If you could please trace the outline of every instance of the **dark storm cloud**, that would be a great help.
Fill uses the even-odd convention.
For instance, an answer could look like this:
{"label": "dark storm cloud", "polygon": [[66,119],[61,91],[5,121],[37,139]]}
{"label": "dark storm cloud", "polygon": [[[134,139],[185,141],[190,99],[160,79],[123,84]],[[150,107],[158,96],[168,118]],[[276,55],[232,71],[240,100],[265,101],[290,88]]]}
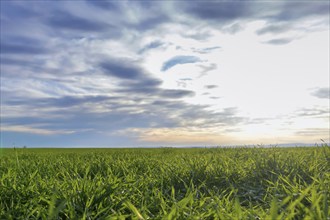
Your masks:
{"label": "dark storm cloud", "polygon": [[[59,11],[55,13],[53,13],[50,17],[47,22],[52,28],[59,29],[65,29],[77,31],[103,31],[110,27],[112,27],[111,26],[105,23],[93,20],[94,19],[89,19],[89,17],[82,17],[84,16],[79,17],[64,11]],[[88,15],[83,15],[86,16]]]}
{"label": "dark storm cloud", "polygon": [[310,93],[314,96],[318,98],[325,99],[330,99],[330,88],[320,88],[316,89],[314,92]]}
{"label": "dark storm cloud", "polygon": [[176,56],[172,58],[163,63],[163,65],[161,69],[161,71],[165,71],[177,65],[182,64],[192,63],[201,62],[200,58],[199,58],[195,56]]}
{"label": "dark storm cloud", "polygon": [[274,39],[264,42],[265,43],[273,45],[284,45],[289,43],[295,39],[285,38],[277,38],[279,39]]}

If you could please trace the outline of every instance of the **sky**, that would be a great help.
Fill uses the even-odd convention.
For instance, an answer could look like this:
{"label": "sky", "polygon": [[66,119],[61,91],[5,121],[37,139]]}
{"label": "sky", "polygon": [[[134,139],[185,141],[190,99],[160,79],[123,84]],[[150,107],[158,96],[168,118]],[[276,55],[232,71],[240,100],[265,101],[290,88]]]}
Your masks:
{"label": "sky", "polygon": [[1,1],[1,39],[0,43],[1,73],[1,147],[127,147],[265,145],[315,143],[329,142],[330,111],[329,46],[329,1],[124,1],[5,1]]}

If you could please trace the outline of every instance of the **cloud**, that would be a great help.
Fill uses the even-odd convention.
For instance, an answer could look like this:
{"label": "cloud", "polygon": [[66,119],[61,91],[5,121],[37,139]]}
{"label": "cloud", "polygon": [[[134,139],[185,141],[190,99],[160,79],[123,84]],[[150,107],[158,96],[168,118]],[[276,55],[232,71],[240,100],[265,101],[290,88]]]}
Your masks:
{"label": "cloud", "polygon": [[195,92],[189,90],[173,89],[163,89],[158,87],[152,86],[141,87],[139,86],[132,86],[128,86],[127,87],[116,90],[115,91],[121,94],[127,94],[127,95],[131,94],[140,95],[144,97],[147,95],[147,96],[151,98],[164,99],[164,98],[171,99],[178,99],[186,97],[190,97],[195,95]]}
{"label": "cloud", "polygon": [[187,7],[185,8],[187,12],[199,18],[206,19],[222,21],[234,20],[250,14],[250,12],[247,7],[248,4],[247,4],[243,2],[207,2],[209,3],[201,2],[195,2],[197,3],[187,5]]}
{"label": "cloud", "polygon": [[140,49],[138,53],[141,54],[145,53],[147,51],[153,49],[158,48],[164,45],[164,43],[160,41],[152,41],[152,42],[146,45],[142,48]]}
{"label": "cloud", "polygon": [[34,127],[18,125],[16,126],[12,126],[2,125],[1,131],[4,132],[12,132],[25,133],[43,135],[47,135],[64,134],[68,134],[73,133],[73,131],[57,130],[53,130],[38,128],[34,128]]}
{"label": "cloud", "polygon": [[15,44],[1,44],[0,47],[1,48],[0,51],[1,54],[25,54],[29,55],[34,54],[42,54],[50,52],[46,49],[46,48],[34,46],[29,45]]}
{"label": "cloud", "polygon": [[26,7],[26,5],[15,2],[9,1],[5,1],[7,2],[1,2],[1,12],[5,12],[0,14],[6,15],[1,17],[5,22],[7,17],[9,21],[10,20],[14,20],[17,19],[17,16],[21,16],[27,19],[33,18],[41,15],[40,11],[34,9],[36,8],[32,7]]}
{"label": "cloud", "polygon": [[[308,31],[308,32],[317,31],[323,29],[322,26],[329,26],[329,22],[327,22],[329,14],[329,2],[315,2],[315,4],[308,2],[301,3],[295,2],[283,2],[279,4],[275,3],[273,11],[268,9],[271,13],[260,17],[262,19],[266,21],[265,26],[261,28],[256,31],[256,34],[260,35],[269,34],[275,35],[279,34],[283,34],[287,32],[293,32],[300,33]],[[303,23],[304,20],[308,21],[308,23]]]}
{"label": "cloud", "polygon": [[330,88],[319,88],[317,89],[313,92],[310,94],[318,98],[323,99],[330,99]]}
{"label": "cloud", "polygon": [[[173,107],[178,110],[175,119],[179,120],[180,123],[174,127],[169,128],[165,127],[134,129],[125,130],[125,132],[131,132],[136,134],[138,138],[144,141],[156,143],[158,144],[163,143],[174,145],[180,144],[189,145],[198,143],[201,144],[210,143],[217,144],[222,141],[227,142],[228,141],[225,135],[218,134],[220,130],[228,130],[232,126],[242,123],[244,119],[235,116],[236,108],[229,108],[225,109],[221,112],[216,112],[208,111],[204,109],[207,106],[200,106],[196,105],[192,106],[184,106],[182,103]],[[173,102],[162,102],[158,101],[155,104],[163,106],[172,106]],[[205,117],[204,113],[207,113],[209,117]]]}
{"label": "cloud", "polygon": [[185,81],[192,81],[194,79],[190,78],[182,78],[178,80]]}
{"label": "cloud", "polygon": [[[138,99],[132,96],[124,96],[115,100],[107,99],[100,102],[95,101],[82,105],[83,102],[74,106],[64,103],[65,108],[52,108],[52,105],[47,105],[45,111],[53,117],[42,117],[38,115],[30,117],[21,118],[15,117],[5,119],[2,123],[6,123],[6,132],[17,132],[15,137],[21,137],[23,133],[31,135],[37,135],[38,143],[28,142],[28,145],[45,146],[50,145],[41,141],[43,136],[47,136],[49,141],[51,141],[53,146],[57,143],[63,143],[58,140],[69,140],[65,142],[69,146],[74,146],[72,140],[76,140],[79,136],[88,137],[88,139],[81,142],[75,142],[75,144],[101,144],[99,139],[103,140],[105,136],[113,141],[124,137],[127,143],[138,143],[144,135],[143,133],[125,132],[130,130],[135,131],[140,131],[153,128],[177,130],[181,128],[188,127],[193,130],[200,130],[202,127],[209,128],[219,125],[227,127],[241,122],[241,119],[235,117],[235,109],[226,109],[222,112],[217,113],[212,111],[206,110],[206,106],[186,104],[180,101],[168,99],[166,100],[159,99],[160,96]],[[35,106],[34,104],[26,100],[27,108]],[[119,141],[115,146],[120,146],[124,143]],[[172,91],[165,96],[173,96]],[[174,92],[176,97],[182,92]],[[98,108],[102,108],[102,111],[94,111]],[[108,146],[109,143],[102,142],[102,144]],[[11,135],[6,133],[6,139]],[[49,104],[55,100],[50,99]],[[183,138],[190,135],[184,134]],[[52,103],[57,106],[60,103]],[[24,145],[27,143],[18,142]],[[177,141],[172,140],[174,144]]]}
{"label": "cloud", "polygon": [[160,91],[160,95],[161,97],[170,98],[181,98],[185,97],[194,96],[195,94],[195,92],[188,90],[172,89],[165,89],[167,90],[162,90]]}
{"label": "cloud", "polygon": [[202,70],[199,76],[199,78],[208,74],[208,72],[212,71],[216,69],[217,69],[217,64],[213,63],[208,64],[210,65],[199,65],[199,66]]}
{"label": "cloud", "polygon": [[208,39],[213,36],[210,32],[209,30],[189,30],[191,31],[187,31],[189,32],[187,33],[182,34],[183,37],[193,39],[199,41],[204,41]]}
{"label": "cloud", "polygon": [[115,3],[117,2],[105,1],[89,0],[87,0],[87,3],[98,8],[105,10],[112,10],[110,11],[116,10],[120,10],[120,8],[118,4]]}
{"label": "cloud", "polygon": [[136,88],[145,89],[156,88],[162,84],[162,82],[160,79],[154,78],[148,75],[149,74],[145,74],[143,75],[139,75],[141,76],[134,81],[132,81],[126,82],[128,81],[122,82],[120,82],[119,85],[123,88],[127,87],[128,88]]}
{"label": "cloud", "polygon": [[325,128],[306,128],[295,132],[296,135],[301,136],[311,136],[315,138],[315,141],[319,141],[321,139],[329,139],[330,137],[329,133],[329,129]]}
{"label": "cloud", "polygon": [[201,62],[200,58],[199,58],[195,56],[176,56],[172,58],[163,63],[163,65],[161,69],[161,71],[166,71],[171,68],[177,65],[191,63]]}
{"label": "cloud", "polygon": [[320,107],[316,106],[312,107],[314,108],[304,108],[300,109],[296,112],[295,113],[294,117],[325,117],[325,118],[329,117],[329,108]]}
{"label": "cloud", "polygon": [[[125,96],[127,95],[130,96],[130,94],[139,95],[144,95],[153,96],[157,95],[164,96],[170,96],[170,92],[165,92],[167,91],[158,87],[162,84],[161,80],[153,77],[145,70],[132,60],[126,59],[107,59],[106,61],[102,61],[99,65],[101,68],[102,73],[108,76],[112,76],[119,79],[118,87],[112,91]],[[178,93],[177,96],[183,96],[187,93],[181,92],[183,93]],[[174,92],[173,97],[176,95]]]}
{"label": "cloud", "polygon": [[264,42],[265,43],[275,45],[284,45],[289,43],[294,39],[286,38],[277,38],[279,39],[274,39]]}
{"label": "cloud", "polygon": [[222,31],[225,33],[228,33],[233,35],[243,30],[244,28],[244,26],[238,23],[235,23],[224,27],[223,29],[222,27]]}
{"label": "cloud", "polygon": [[53,13],[53,15],[48,19],[47,23],[53,28],[60,29],[64,29],[76,31],[92,31],[90,32],[99,31],[103,31],[111,27],[110,25],[102,22],[93,20],[91,19],[87,19],[83,17],[76,16],[67,12],[63,11],[58,11],[57,13]]}
{"label": "cloud", "polygon": [[277,34],[282,33],[293,29],[292,28],[288,23],[284,23],[282,22],[280,23],[279,23],[267,25],[257,30],[256,32],[258,35],[271,34]]}
{"label": "cloud", "polygon": [[[325,1],[313,2],[247,2],[241,1],[227,2],[220,1],[214,2],[197,2],[193,4],[188,4],[190,3],[183,4],[183,8],[186,13],[194,18],[204,21],[209,22],[208,24],[220,28],[221,32],[234,34],[241,30],[245,22],[256,20],[261,20],[266,21],[266,26],[261,28],[257,32],[258,35],[269,33],[281,33],[292,30],[291,28],[300,24],[302,20],[321,19],[328,20],[329,12],[329,2]],[[301,32],[305,27],[296,30]]]}
{"label": "cloud", "polygon": [[[113,76],[121,80],[126,80],[119,82],[120,88],[113,90],[122,95],[127,95],[131,94],[140,95],[152,97],[163,98],[177,99],[185,97],[194,96],[195,94],[194,92],[189,90],[173,89],[165,89],[158,87],[161,85],[162,81],[158,79],[151,77],[144,69],[140,67],[132,61],[126,60],[114,60],[108,59],[107,61],[100,63],[101,68],[103,69],[105,74],[109,76]],[[125,81],[128,79],[130,81]]]}
{"label": "cloud", "polygon": [[313,16],[320,16],[329,15],[329,5],[330,3],[325,1],[320,1],[318,2],[306,2],[302,3],[298,2],[283,2],[285,3],[279,5],[280,7],[278,12],[269,18],[279,21],[288,21],[297,20]]}
{"label": "cloud", "polygon": [[52,52],[50,48],[48,47],[47,42],[45,42],[41,40],[28,37],[21,36],[13,34],[6,34],[2,35],[1,34],[0,51],[1,54],[12,55],[18,54],[19,55],[31,55],[46,54]]}
{"label": "cloud", "polygon": [[104,74],[118,78],[123,79],[136,79],[141,78],[144,74],[142,69],[133,63],[123,59],[119,60],[113,60],[109,59],[100,63],[100,66],[103,70]]}
{"label": "cloud", "polygon": [[215,50],[222,48],[218,46],[213,46],[215,47],[210,47],[195,49],[197,48],[192,48],[193,52],[195,52],[201,54],[206,54],[210,53]]}
{"label": "cloud", "polygon": [[318,117],[329,118],[330,110],[329,108],[323,108],[315,106],[314,108],[303,108],[296,112],[295,117]]}
{"label": "cloud", "polygon": [[99,96],[61,96],[63,97],[55,98],[41,98],[31,99],[27,101],[23,99],[24,100],[20,99],[17,100],[13,99],[6,101],[7,104],[14,105],[26,105],[30,102],[33,102],[34,105],[40,107],[45,107],[49,106],[56,107],[65,108],[73,106],[80,106],[84,104],[99,103],[100,103],[107,100],[113,100],[117,98],[115,97]]}
{"label": "cloud", "polygon": [[161,14],[155,14],[152,16],[148,17],[144,19],[142,19],[137,23],[132,23],[127,25],[131,27],[133,28],[140,31],[147,31],[155,28],[160,25],[169,21],[169,19],[167,15]]}
{"label": "cloud", "polygon": [[218,85],[208,85],[204,86],[206,89],[211,89],[218,88]]}
{"label": "cloud", "polygon": [[[5,57],[1,57],[1,65],[10,65],[15,67],[20,66],[26,66],[24,67],[32,65],[35,63],[32,61],[25,60],[23,59],[18,59]],[[2,74],[4,74],[3,72]]]}

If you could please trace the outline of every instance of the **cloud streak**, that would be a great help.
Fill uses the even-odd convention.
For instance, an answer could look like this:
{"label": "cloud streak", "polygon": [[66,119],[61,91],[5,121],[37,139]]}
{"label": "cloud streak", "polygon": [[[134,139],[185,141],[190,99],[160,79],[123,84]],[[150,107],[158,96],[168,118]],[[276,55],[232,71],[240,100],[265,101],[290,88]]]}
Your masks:
{"label": "cloud streak", "polygon": [[330,99],[330,88],[319,88],[317,89],[313,92],[311,94],[316,97],[322,99]]}
{"label": "cloud streak", "polygon": [[133,80],[142,77],[143,73],[143,70],[138,67],[133,65],[127,61],[123,60],[108,60],[100,63],[100,67],[103,69],[105,74],[107,75],[116,77],[122,79],[129,79]]}
{"label": "cloud streak", "polygon": [[294,39],[284,38],[280,38],[278,39],[273,39],[265,42],[265,43],[273,45],[284,45],[289,43]]}
{"label": "cloud streak", "polygon": [[100,22],[87,19],[83,17],[79,17],[63,11],[58,11],[57,13],[52,16],[48,19],[47,23],[54,28],[59,29],[78,31],[89,31],[93,32],[98,31],[103,31],[107,28],[111,28],[108,24]]}
{"label": "cloud streak", "polygon": [[172,58],[163,63],[161,70],[162,71],[166,71],[173,67],[177,65],[187,64],[192,63],[201,62],[201,59],[195,56],[176,56]]}

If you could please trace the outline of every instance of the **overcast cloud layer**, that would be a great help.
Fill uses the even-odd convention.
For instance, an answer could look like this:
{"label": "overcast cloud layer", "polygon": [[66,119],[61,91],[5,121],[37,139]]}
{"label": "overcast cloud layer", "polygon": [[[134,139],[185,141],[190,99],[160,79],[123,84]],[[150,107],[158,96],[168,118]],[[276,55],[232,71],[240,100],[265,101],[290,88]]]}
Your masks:
{"label": "overcast cloud layer", "polygon": [[226,145],[301,143],[317,143],[322,139],[329,142],[329,100],[329,1],[275,2],[240,1],[110,1],[1,1],[1,39],[0,43],[1,63],[1,147],[23,146],[34,147],[109,147]]}

